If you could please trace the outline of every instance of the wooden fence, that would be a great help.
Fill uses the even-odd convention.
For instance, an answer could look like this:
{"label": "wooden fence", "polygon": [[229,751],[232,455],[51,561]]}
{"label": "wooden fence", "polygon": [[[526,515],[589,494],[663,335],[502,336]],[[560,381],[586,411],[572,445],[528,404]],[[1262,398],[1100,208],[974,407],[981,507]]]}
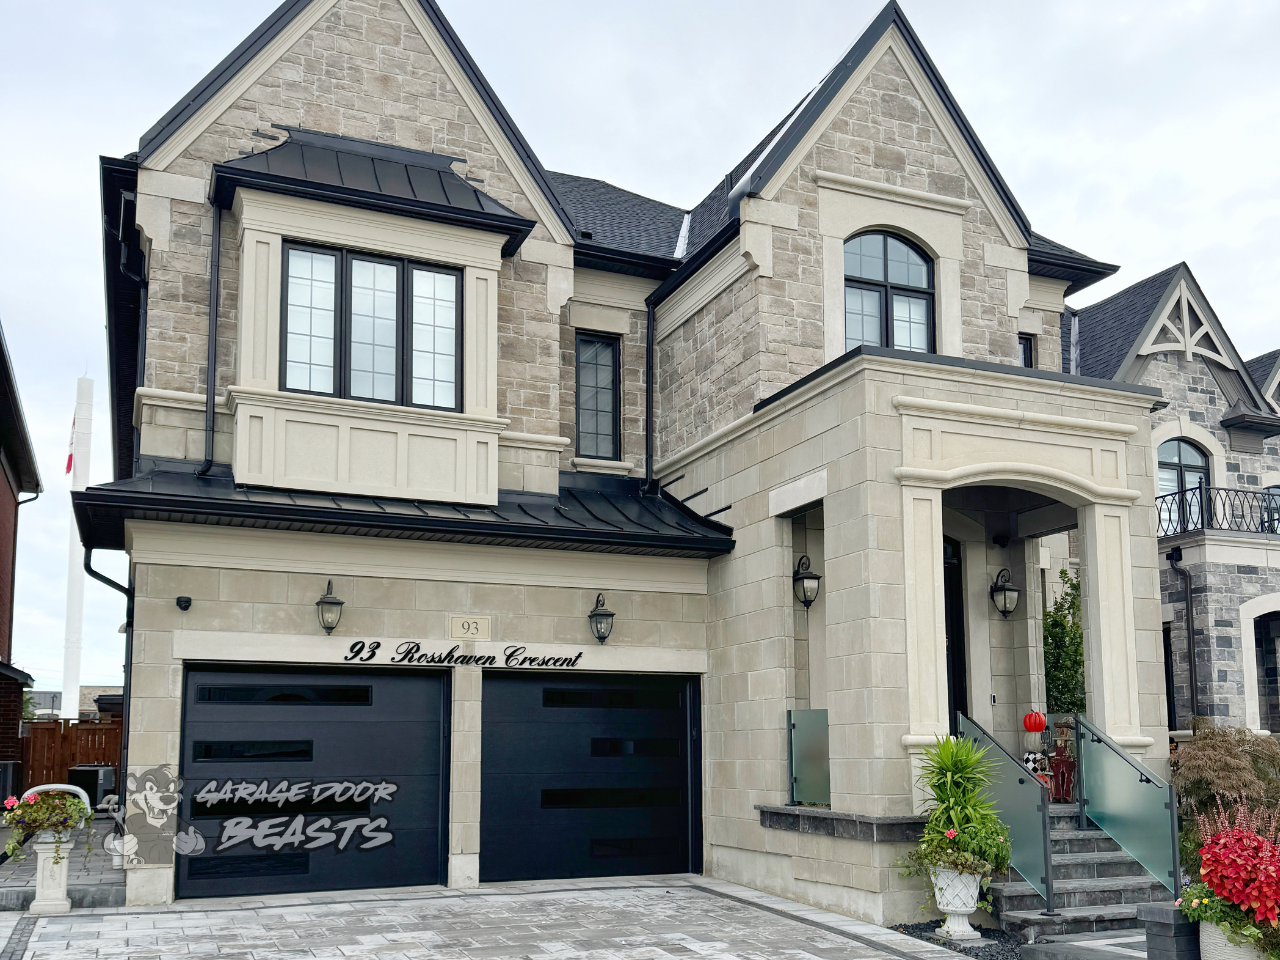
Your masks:
{"label": "wooden fence", "polygon": [[29,736],[23,738],[23,790],[45,783],[67,783],[69,768],[83,764],[105,764],[120,767],[122,721],[89,721],[49,720],[29,722]]}

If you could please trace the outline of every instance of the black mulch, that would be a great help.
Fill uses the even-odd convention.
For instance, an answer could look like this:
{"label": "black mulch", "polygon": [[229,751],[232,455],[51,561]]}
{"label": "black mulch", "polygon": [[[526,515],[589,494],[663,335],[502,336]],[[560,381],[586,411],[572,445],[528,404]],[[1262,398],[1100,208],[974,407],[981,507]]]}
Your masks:
{"label": "black mulch", "polygon": [[1018,949],[1025,941],[1017,936],[995,928],[975,927],[981,934],[983,939],[964,942],[955,941],[934,935],[944,921],[933,921],[895,926],[895,930],[924,941],[944,946],[980,960],[1022,960]]}

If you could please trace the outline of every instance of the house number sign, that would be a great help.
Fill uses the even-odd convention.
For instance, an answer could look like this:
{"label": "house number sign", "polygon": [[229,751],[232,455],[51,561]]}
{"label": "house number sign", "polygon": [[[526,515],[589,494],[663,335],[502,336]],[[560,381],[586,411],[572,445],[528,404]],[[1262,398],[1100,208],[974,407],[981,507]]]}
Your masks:
{"label": "house number sign", "polygon": [[491,640],[490,623],[490,616],[469,616],[451,615],[449,619],[450,629],[449,640]]}
{"label": "house number sign", "polygon": [[384,651],[382,641],[353,641],[342,659],[347,662],[369,663],[376,662],[398,665],[507,667],[512,668],[573,668],[578,666],[583,655],[581,651],[573,656],[542,656],[529,654],[526,646],[515,644],[505,647],[501,655],[460,653],[458,643],[448,649],[426,650],[417,641],[404,641],[398,644],[393,651]]}

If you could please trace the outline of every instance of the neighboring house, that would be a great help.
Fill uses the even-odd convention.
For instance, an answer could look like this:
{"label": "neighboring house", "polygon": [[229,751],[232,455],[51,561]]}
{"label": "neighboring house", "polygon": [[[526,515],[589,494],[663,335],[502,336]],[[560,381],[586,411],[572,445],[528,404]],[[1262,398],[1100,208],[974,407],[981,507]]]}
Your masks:
{"label": "neighboring house", "polygon": [[[1024,713],[1045,708],[1040,626],[1055,535],[1075,530],[1084,587],[1091,718],[1117,745],[1160,769],[1168,755],[1149,412],[1159,389],[1060,371],[1062,299],[1117,269],[1037,235],[896,3],[886,5],[833,71],[690,211],[588,178],[546,171],[433,0],[297,0],[284,5],[142,137],[137,154],[101,161],[115,479],[73,497],[85,549],[130,552],[126,768],[147,783],[187,782],[180,816],[205,837],[203,853],[158,842],[126,875],[132,905],[190,896],[552,877],[703,871],[886,923],[916,916],[920,891],[896,869],[925,805],[915,777],[924,749],[966,717],[1020,754]],[[788,758],[794,716],[830,744],[811,808],[797,809]],[[804,555],[821,579],[803,606]],[[1003,573],[1019,594],[992,591]]]}
{"label": "neighboring house", "polygon": [[[17,789],[16,767],[22,761],[22,747],[19,733],[25,690],[33,685],[32,677],[12,664],[12,640],[19,508],[42,491],[35,455],[24,416],[13,367],[3,333],[0,327],[0,468],[4,476],[0,486],[0,793],[5,796]],[[26,502],[20,498],[29,495]]]}
{"label": "neighboring house", "polygon": [[[1185,262],[1139,282],[1087,308],[1063,313],[1064,365],[1084,375],[1161,388],[1166,404],[1153,413],[1151,472],[1157,477],[1157,515],[1169,726],[1187,732],[1193,713],[1257,730],[1280,731],[1280,687],[1275,654],[1280,627],[1280,349],[1244,363]],[[1189,685],[1188,621],[1194,638],[1196,683]],[[1191,587],[1191,610],[1187,609],[1187,577]]]}
{"label": "neighboring house", "polygon": [[34,690],[29,693],[32,708],[37,718],[47,719],[60,717],[62,692],[58,691],[44,691]]}
{"label": "neighboring house", "polygon": [[121,710],[118,705],[123,697],[123,686],[80,686],[79,719],[101,719],[104,714],[119,714]]}

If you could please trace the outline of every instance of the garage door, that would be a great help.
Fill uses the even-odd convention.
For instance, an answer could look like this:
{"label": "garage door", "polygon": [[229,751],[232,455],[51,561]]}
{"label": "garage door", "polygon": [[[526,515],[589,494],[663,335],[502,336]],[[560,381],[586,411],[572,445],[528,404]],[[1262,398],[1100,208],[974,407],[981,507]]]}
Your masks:
{"label": "garage door", "polygon": [[184,827],[193,827],[204,840],[202,853],[177,857],[177,894],[182,897],[289,892],[438,883],[446,875],[441,864],[446,755],[443,718],[449,698],[443,673],[381,673],[346,670],[248,671],[209,669],[186,673],[182,770]]}
{"label": "garage door", "polygon": [[643,675],[485,674],[483,689],[480,876],[483,881],[584,877],[701,871],[701,860],[697,678]]}

